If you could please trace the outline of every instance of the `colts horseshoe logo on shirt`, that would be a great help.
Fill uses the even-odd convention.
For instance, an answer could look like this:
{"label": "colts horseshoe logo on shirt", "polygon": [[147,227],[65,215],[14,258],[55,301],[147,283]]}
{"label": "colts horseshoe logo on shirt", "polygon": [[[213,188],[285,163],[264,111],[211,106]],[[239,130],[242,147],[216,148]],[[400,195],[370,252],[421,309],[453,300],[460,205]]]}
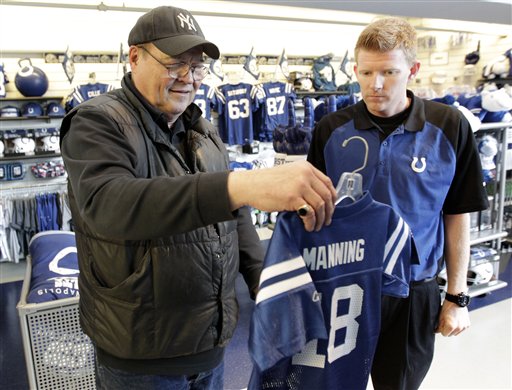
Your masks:
{"label": "colts horseshoe logo on shirt", "polygon": [[[412,160],[411,166],[412,170],[417,173],[422,173],[426,168],[426,158],[424,157],[419,158],[417,157],[413,157],[413,162]],[[418,163],[418,159],[421,163],[419,166]]]}

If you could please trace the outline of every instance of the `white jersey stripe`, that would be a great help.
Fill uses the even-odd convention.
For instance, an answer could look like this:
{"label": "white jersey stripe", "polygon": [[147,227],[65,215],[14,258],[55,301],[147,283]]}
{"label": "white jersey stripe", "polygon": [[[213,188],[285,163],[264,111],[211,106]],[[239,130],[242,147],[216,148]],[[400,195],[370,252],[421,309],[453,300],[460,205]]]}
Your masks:
{"label": "white jersey stripe", "polygon": [[226,97],[224,95],[221,90],[216,87],[215,89],[215,93],[218,99],[224,104],[226,103]]}
{"label": "white jersey stripe", "polygon": [[292,290],[298,287],[312,283],[311,275],[305,270],[306,271],[302,274],[270,285],[260,290],[257,295],[256,300],[256,304],[259,304],[264,301],[271,298]]}
{"label": "white jersey stripe", "polygon": [[[386,267],[384,272],[387,274],[393,274],[393,270],[400,255],[409,237],[409,231],[410,233],[409,226],[406,224],[402,223],[403,229],[403,233],[402,231],[401,237],[394,251],[393,252],[388,264]],[[402,218],[401,221],[403,222]]]}
{"label": "white jersey stripe", "polygon": [[299,256],[275,265],[265,268],[262,272],[260,278],[260,285],[271,278],[293,271],[302,267],[305,267],[305,263],[302,257]]}
{"label": "white jersey stripe", "polygon": [[389,253],[393,247],[399,235],[403,228],[404,222],[405,221],[401,218],[400,218],[396,228],[395,229],[385,245],[384,258],[385,259],[388,257]]}

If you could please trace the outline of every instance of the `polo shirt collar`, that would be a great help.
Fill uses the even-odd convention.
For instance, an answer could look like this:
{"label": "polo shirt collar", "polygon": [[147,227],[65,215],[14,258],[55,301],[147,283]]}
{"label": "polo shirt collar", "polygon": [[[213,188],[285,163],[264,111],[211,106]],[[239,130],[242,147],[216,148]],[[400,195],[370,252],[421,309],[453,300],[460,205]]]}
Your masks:
{"label": "polo shirt collar", "polygon": [[[421,98],[416,97],[412,91],[407,90],[407,97],[411,99],[412,108],[410,113],[404,124],[406,131],[415,132],[422,130],[426,121],[424,109],[424,103]],[[354,106],[354,122],[355,128],[364,130],[365,129],[369,130],[375,128],[375,127],[367,113],[366,106],[363,99]]]}
{"label": "polo shirt collar", "polygon": [[411,102],[412,108],[410,113],[404,124],[404,126],[407,131],[414,132],[421,131],[424,127],[426,121],[425,114],[424,103],[422,99],[415,96],[413,92],[407,89],[407,97],[411,98]]}

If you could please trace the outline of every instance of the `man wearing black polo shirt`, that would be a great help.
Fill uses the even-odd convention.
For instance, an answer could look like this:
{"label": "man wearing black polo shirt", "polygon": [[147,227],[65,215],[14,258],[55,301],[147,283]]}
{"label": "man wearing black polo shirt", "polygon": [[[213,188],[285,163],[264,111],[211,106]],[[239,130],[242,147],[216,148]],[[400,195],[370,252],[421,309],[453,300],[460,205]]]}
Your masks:
{"label": "man wearing black polo shirt", "polygon": [[[416,32],[410,24],[400,18],[387,18],[372,23],[363,30],[356,44],[354,70],[361,88],[363,100],[354,105],[326,116],[316,126],[307,160],[327,174],[335,185],[343,172],[352,171],[360,167],[365,160],[364,144],[355,142],[343,145],[343,141],[356,135],[363,137],[368,143],[369,150],[367,163],[362,171],[364,188],[370,191],[375,200],[391,205],[409,225],[414,236],[419,262],[412,267],[410,296],[405,299],[383,297],[382,327],[372,369],[372,379],[375,389],[408,390],[419,388],[430,366],[434,351],[435,333],[439,332],[445,336],[455,336],[470,326],[466,280],[469,257],[469,213],[487,208],[488,204],[484,189],[480,162],[474,138],[468,122],[456,108],[418,98],[407,90],[407,84],[419,72],[420,64],[416,58]],[[445,262],[447,267],[448,277],[447,298],[441,306],[440,295],[436,277]]]}

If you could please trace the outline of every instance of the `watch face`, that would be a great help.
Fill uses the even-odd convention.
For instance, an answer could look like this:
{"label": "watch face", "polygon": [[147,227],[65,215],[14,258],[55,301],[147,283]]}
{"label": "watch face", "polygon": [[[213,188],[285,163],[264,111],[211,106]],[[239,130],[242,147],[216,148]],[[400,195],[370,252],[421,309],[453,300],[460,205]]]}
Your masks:
{"label": "watch face", "polygon": [[470,297],[467,295],[462,293],[458,295],[458,305],[462,307],[464,307],[468,305],[470,301]]}
{"label": "watch face", "polygon": [[460,293],[456,295],[454,295],[446,293],[445,298],[449,301],[455,303],[459,306],[461,307],[465,307],[469,304],[470,300],[470,296],[465,293]]}

